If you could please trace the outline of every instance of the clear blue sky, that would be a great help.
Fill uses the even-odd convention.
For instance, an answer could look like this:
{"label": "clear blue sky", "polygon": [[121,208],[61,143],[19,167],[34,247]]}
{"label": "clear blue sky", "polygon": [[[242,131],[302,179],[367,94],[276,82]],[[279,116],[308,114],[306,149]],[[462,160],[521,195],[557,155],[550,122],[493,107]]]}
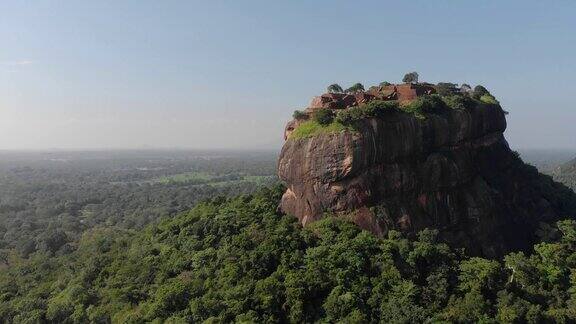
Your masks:
{"label": "clear blue sky", "polygon": [[27,1],[7,0],[0,3],[0,149],[161,147],[220,148],[277,147],[281,145],[282,129],[294,109],[306,106],[311,97],[323,91],[328,84],[336,82],[346,86],[358,81],[367,86],[384,80],[399,82],[405,72],[418,70],[421,80],[432,82],[445,81],[486,85],[510,113],[506,137],[514,148],[576,148],[576,1],[287,1],[91,1]]}

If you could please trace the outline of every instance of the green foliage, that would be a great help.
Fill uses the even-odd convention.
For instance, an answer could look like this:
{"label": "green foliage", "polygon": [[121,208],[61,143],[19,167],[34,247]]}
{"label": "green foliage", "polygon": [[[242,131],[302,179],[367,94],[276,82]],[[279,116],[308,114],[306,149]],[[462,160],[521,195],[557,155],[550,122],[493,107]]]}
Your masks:
{"label": "green foliage", "polygon": [[387,113],[395,111],[399,111],[399,104],[395,101],[386,101],[374,100],[365,104],[358,106],[339,111],[336,116],[336,121],[344,125],[354,125],[357,121],[368,118],[375,118],[384,116]]}
{"label": "green foliage", "polygon": [[324,126],[328,125],[333,122],[334,117],[334,113],[331,109],[325,108],[320,108],[315,111],[313,115],[313,120],[317,122],[319,124]]}
{"label": "green foliage", "polygon": [[349,93],[353,93],[363,91],[365,90],[364,86],[360,83],[356,83],[353,85],[344,92]]}
{"label": "green foliage", "polygon": [[[316,112],[313,117],[316,123],[309,123],[299,131],[296,137],[300,138],[313,136],[315,134],[337,131],[341,130],[340,125],[355,127],[360,120],[371,118],[379,118],[388,113],[395,112],[402,112],[410,114],[420,119],[424,119],[427,114],[435,114],[442,113],[445,109],[464,110],[485,105],[499,105],[499,103],[490,93],[479,96],[474,94],[488,92],[483,86],[477,86],[474,93],[470,93],[470,86],[464,83],[461,89],[456,88],[458,84],[443,82],[437,84],[436,88],[438,92],[437,94],[419,96],[415,99],[408,102],[403,102],[401,107],[397,101],[391,101],[373,100],[365,104],[340,110],[334,115],[334,111],[329,109],[321,109]],[[365,89],[359,82],[345,91],[352,93],[358,91]],[[418,76],[416,72],[412,72],[405,75],[405,80],[417,80],[415,81],[404,81],[407,82],[417,82]],[[388,82],[382,82],[381,85],[388,85]],[[334,119],[338,125],[333,125]],[[329,130],[324,128],[331,125]]]}
{"label": "green foliage", "polygon": [[391,83],[386,81],[382,81],[384,82],[380,82],[379,86],[387,86],[391,85]]}
{"label": "green foliage", "polygon": [[402,80],[402,82],[407,83],[417,83],[418,81],[419,76],[417,72],[412,72],[405,74],[405,75]]}
{"label": "green foliage", "polygon": [[292,116],[295,119],[303,119],[307,118],[307,114],[304,112],[299,110],[295,110]]}
{"label": "green foliage", "polygon": [[427,96],[422,96],[415,99],[410,102],[405,106],[402,109],[407,112],[413,114],[418,118],[424,118],[424,113],[434,113],[439,111],[446,106],[440,95],[429,95]]}
{"label": "green foliage", "polygon": [[503,277],[504,273],[499,262],[493,260],[489,260],[474,257],[460,263],[460,272],[459,279],[461,283],[459,287],[464,292],[476,291],[486,293],[486,294],[495,293],[497,288],[501,286],[504,279]]}
{"label": "green foliage", "polygon": [[490,95],[490,93],[486,88],[481,85],[477,85],[474,89],[472,95],[474,98],[478,99],[484,95]]}
{"label": "green foliage", "polygon": [[481,95],[479,99],[484,103],[494,105],[498,105],[499,103],[495,98],[495,97],[489,94],[483,94],[485,95]]}
{"label": "green foliage", "polygon": [[444,109],[453,109],[464,110],[478,105],[480,103],[469,96],[461,94],[455,94],[444,96],[436,94],[419,97],[401,106],[395,101],[389,101],[373,100],[368,103],[338,111],[335,120],[339,123],[345,125],[355,125],[358,121],[369,118],[379,118],[384,116],[389,113],[396,112],[402,112],[411,114],[419,118],[425,118],[426,114],[440,113]]}
{"label": "green foliage", "polygon": [[335,83],[336,84],[331,84],[331,85],[327,87],[327,92],[332,93],[340,93],[344,92],[343,88],[339,85]]}
{"label": "green foliage", "polygon": [[70,254],[51,258],[38,254],[27,260],[20,260],[0,273],[0,322],[84,323],[88,322],[119,323],[165,322],[169,323],[228,322],[270,323],[285,322],[408,323],[431,322],[574,322],[576,318],[576,224],[573,220],[557,223],[560,235],[556,241],[538,244],[533,255],[510,253],[504,261],[470,258],[440,242],[435,230],[423,230],[414,241],[391,230],[386,238],[379,238],[344,220],[328,217],[303,229],[292,216],[277,215],[276,208],[284,189],[279,186],[230,199],[217,198],[201,203],[191,210],[140,231],[122,231],[110,229],[94,229],[83,234],[77,250]]}
{"label": "green foliage", "polygon": [[569,244],[572,248],[576,243],[576,221],[574,220],[568,219],[570,220],[566,220],[558,222],[557,226],[560,231],[562,234],[562,240],[565,244]]}
{"label": "green foliage", "polygon": [[436,88],[438,94],[444,96],[451,95],[459,91],[457,88],[458,85],[454,83],[445,82],[441,82],[437,84],[435,88]]}
{"label": "green foliage", "polygon": [[317,121],[313,120],[309,120],[301,124],[291,133],[290,138],[295,139],[307,138],[322,134],[337,133],[349,130],[352,130],[352,128],[346,126],[337,121],[333,121],[333,122],[327,125],[320,125]]}
{"label": "green foliage", "polygon": [[442,96],[441,99],[445,102],[446,106],[452,109],[463,110],[469,107],[471,107],[475,105],[475,104],[474,100],[470,97],[466,95],[451,95],[447,96]]}
{"label": "green foliage", "polygon": [[276,172],[277,155],[272,152],[257,155],[199,152],[179,150],[173,151],[143,151],[87,152],[52,152],[49,159],[42,153],[22,154],[18,152],[6,153],[0,163],[0,268],[11,262],[13,252],[22,257],[33,257],[36,252],[55,256],[69,253],[74,250],[83,232],[92,228],[103,226],[127,229],[140,229],[162,217],[171,216],[190,209],[199,201],[218,195],[229,196],[252,192],[261,185],[269,185],[277,181]]}

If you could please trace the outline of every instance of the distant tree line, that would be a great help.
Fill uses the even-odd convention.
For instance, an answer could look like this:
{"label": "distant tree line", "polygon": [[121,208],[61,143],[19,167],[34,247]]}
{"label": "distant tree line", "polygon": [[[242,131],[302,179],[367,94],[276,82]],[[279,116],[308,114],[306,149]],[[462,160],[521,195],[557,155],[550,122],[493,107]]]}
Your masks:
{"label": "distant tree line", "polygon": [[[59,165],[43,161],[31,161],[31,166],[21,167],[16,163],[0,167],[0,255],[15,252],[24,257],[39,252],[55,255],[67,254],[75,248],[83,232],[91,228],[103,226],[131,229],[139,229],[163,217],[173,215],[193,207],[198,201],[218,195],[228,196],[251,192],[260,186],[275,182],[275,153],[256,157],[214,158],[176,161],[168,159],[160,162],[147,162],[146,158],[134,161],[98,160],[99,164],[92,165],[87,161],[78,160]],[[214,174],[210,179],[190,179],[183,181],[155,181],[163,178],[170,179],[171,175],[191,172]],[[255,177],[265,179],[264,184],[251,179]]]}

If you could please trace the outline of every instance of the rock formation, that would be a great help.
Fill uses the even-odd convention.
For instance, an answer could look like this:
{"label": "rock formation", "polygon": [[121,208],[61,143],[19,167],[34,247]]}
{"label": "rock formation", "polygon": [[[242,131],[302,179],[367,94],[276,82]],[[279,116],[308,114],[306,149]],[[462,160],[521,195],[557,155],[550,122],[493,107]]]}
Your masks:
{"label": "rock formation", "polygon": [[296,217],[305,225],[325,217],[344,217],[379,236],[385,235],[392,228],[412,235],[425,228],[437,228],[442,239],[456,246],[463,247],[471,254],[487,256],[498,256],[509,251],[526,249],[536,241],[536,232],[542,222],[550,222],[570,216],[576,209],[576,196],[567,188],[538,173],[536,169],[523,163],[516,153],[511,150],[503,135],[506,128],[505,113],[499,105],[480,105],[463,109],[444,109],[421,118],[401,111],[391,112],[384,117],[360,120],[354,131],[350,130],[296,139],[290,138],[290,131],[298,126],[298,121],[291,121],[287,127],[286,140],[279,157],[278,175],[288,186],[279,206],[283,211]]}
{"label": "rock formation", "polygon": [[313,98],[309,106],[311,110],[322,108],[335,109],[342,109],[357,106],[375,99],[382,100],[397,100],[401,102],[409,101],[423,95],[436,93],[436,89],[432,85],[426,84],[409,84],[392,84],[385,86],[379,86],[371,87],[367,92],[361,91],[354,93],[327,93]]}

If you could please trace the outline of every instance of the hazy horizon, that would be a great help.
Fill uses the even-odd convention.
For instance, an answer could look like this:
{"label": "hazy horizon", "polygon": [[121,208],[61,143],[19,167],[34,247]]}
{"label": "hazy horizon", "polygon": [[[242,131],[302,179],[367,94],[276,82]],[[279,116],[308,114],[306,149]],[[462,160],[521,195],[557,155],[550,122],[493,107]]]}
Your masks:
{"label": "hazy horizon", "polygon": [[250,149],[279,150],[282,144],[283,128],[295,109],[302,109],[329,84],[336,82],[346,87],[358,81],[367,86],[384,81],[399,82],[405,72],[419,71],[421,81],[481,84],[487,87],[509,112],[506,137],[513,149],[555,149],[576,151],[576,129],[571,125],[576,118],[571,90],[575,83],[576,22],[573,18],[576,3],[523,1],[470,3],[411,1],[407,3],[366,1],[361,4],[341,1],[273,3],[263,1],[245,2],[196,2],[144,3],[140,1],[59,2],[55,1],[5,1],[0,4],[0,38],[4,45],[0,57],[0,150],[221,149]]}

